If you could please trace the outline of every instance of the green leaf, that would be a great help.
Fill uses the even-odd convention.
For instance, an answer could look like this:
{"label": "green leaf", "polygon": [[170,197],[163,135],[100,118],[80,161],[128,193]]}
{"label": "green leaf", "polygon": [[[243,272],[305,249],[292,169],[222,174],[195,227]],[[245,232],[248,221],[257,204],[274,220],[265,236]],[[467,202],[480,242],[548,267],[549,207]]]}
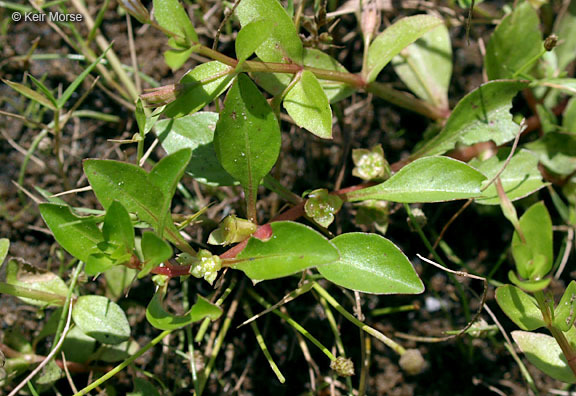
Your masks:
{"label": "green leaf", "polygon": [[559,43],[554,51],[558,60],[558,71],[564,71],[569,64],[575,59],[576,55],[576,1],[570,1],[569,5],[565,12],[561,13],[553,30],[558,35]]}
{"label": "green leaf", "polygon": [[95,295],[79,296],[72,308],[72,317],[75,324],[87,335],[99,341],[104,344],[118,344],[128,339],[130,335],[130,327],[125,314],[121,307],[116,304],[105,297]]}
{"label": "green leaf", "polygon": [[514,340],[530,362],[539,369],[548,375],[558,380],[568,383],[572,383],[576,382],[576,377],[570,368],[560,347],[554,338],[544,334],[521,331],[514,331],[511,333]]}
{"label": "green leaf", "polygon": [[56,107],[50,100],[40,93],[33,90],[25,85],[7,80],[1,79],[2,81],[13,89],[27,98],[32,100],[44,106],[45,107],[54,111],[56,110]]}
{"label": "green leaf", "polygon": [[76,78],[67,88],[57,102],[57,107],[62,109],[70,97],[73,95],[77,88],[92,71],[101,61],[105,56],[108,51],[112,46],[111,44],[103,53],[80,74]]}
{"label": "green leaf", "polygon": [[318,270],[326,279],[343,287],[365,293],[384,294],[416,294],[424,292],[424,286],[408,259],[398,247],[384,237],[375,234],[359,233],[347,233],[338,236],[330,241],[339,249],[341,257],[339,261],[320,266]]}
{"label": "green leaf", "polygon": [[[511,201],[521,199],[546,186],[542,179],[542,176],[538,168],[538,159],[532,152],[525,150],[521,150],[513,156],[500,177],[504,190]],[[486,176],[490,180],[501,170],[505,163],[507,154],[504,150],[500,150],[497,156],[494,156],[485,161],[473,160],[469,164],[474,167]],[[494,183],[493,183],[476,199],[476,203],[487,205],[499,205],[500,201]]]}
{"label": "green leaf", "polygon": [[143,233],[141,246],[144,260],[141,271],[140,271],[137,278],[141,278],[145,276],[155,267],[159,265],[163,262],[171,258],[173,253],[171,247],[162,239],[152,232],[147,231]]}
{"label": "green leaf", "polygon": [[[29,264],[13,259],[8,261],[6,273],[6,282],[11,285],[23,287],[64,297],[68,295],[68,288],[63,280],[55,274],[35,267]],[[44,307],[51,305],[63,305],[61,300],[53,303],[41,300],[19,297],[24,302],[31,305]]]}
{"label": "green leaf", "polygon": [[284,98],[283,104],[288,113],[293,119],[297,125],[308,130],[318,137],[326,139],[332,138],[332,114],[329,102],[319,82],[313,73],[309,71],[303,71],[299,80],[289,91]]}
{"label": "green leaf", "polygon": [[360,201],[373,199],[407,203],[422,202],[437,202],[478,197],[481,193],[480,189],[486,177],[475,169],[464,163],[448,157],[425,157],[417,160],[407,165],[385,182],[374,186],[354,191],[347,194],[348,201]]}
{"label": "green leaf", "polygon": [[148,180],[162,192],[163,199],[161,206],[159,220],[159,231],[161,235],[168,221],[171,221],[171,215],[170,206],[178,184],[184,173],[192,155],[192,150],[188,148],[183,148],[162,158],[153,168],[148,175]]}
{"label": "green leaf", "polygon": [[510,112],[512,105],[512,100],[517,93],[528,86],[527,82],[516,81],[492,81],[482,85],[465,96],[455,107],[441,132],[429,141],[412,156],[415,157],[442,154],[454,148],[457,143],[468,145],[491,140],[499,146],[514,139],[519,130],[519,126],[513,121]]}
{"label": "green leaf", "polygon": [[[188,48],[186,47],[182,49],[171,49],[164,52],[165,63],[174,71],[179,69],[190,59],[190,55],[195,51],[193,47]],[[172,38],[167,42],[174,47],[179,47]]]}
{"label": "green leaf", "polygon": [[526,244],[522,242],[517,232],[514,232],[512,243],[512,252],[519,275],[525,279],[534,280],[540,279],[547,275],[552,268],[553,264],[553,241],[552,222],[546,206],[543,202],[538,202],[530,207],[519,220],[520,227],[524,235]]}
{"label": "green leaf", "polygon": [[134,380],[134,388],[133,392],[128,393],[127,396],[160,396],[160,394],[156,388],[149,382],[143,379],[135,377]]}
{"label": "green leaf", "polygon": [[154,295],[147,308],[146,313],[146,317],[149,323],[157,329],[166,330],[174,330],[202,320],[205,318],[212,320],[216,320],[221,316],[222,312],[221,308],[211,303],[200,295],[196,302],[186,314],[179,316],[173,315],[169,313],[163,308],[161,298],[162,298],[160,290]]}
{"label": "green leaf", "polygon": [[[303,63],[305,66],[322,69],[347,73],[349,71],[331,56],[319,50],[312,48],[305,48]],[[346,84],[335,81],[333,81],[318,79],[330,103],[335,103],[346,98],[355,92],[353,88]]]}
{"label": "green leaf", "polygon": [[163,205],[165,199],[161,191],[148,180],[148,173],[141,168],[135,165],[117,161],[89,159],[84,161],[84,171],[96,196],[103,207],[107,210],[116,199],[130,212],[136,213],[140,219],[152,225],[157,227]]}
{"label": "green leaf", "polygon": [[534,298],[523,291],[519,288],[511,285],[507,285],[496,288],[496,299],[498,304],[504,313],[521,329],[530,331],[546,326],[537,302]]}
{"label": "green leaf", "polygon": [[9,239],[5,238],[1,238],[3,239],[0,239],[0,268],[1,268],[6,257],[9,251],[10,243]]}
{"label": "green leaf", "polygon": [[551,278],[546,278],[534,280],[520,280],[514,271],[510,270],[508,273],[508,277],[511,282],[518,287],[527,292],[532,293],[538,292],[543,290],[548,287],[551,281]]}
{"label": "green leaf", "polygon": [[56,99],[50,90],[40,81],[31,75],[28,75],[29,78],[51,103],[56,107],[58,107]]}
{"label": "green leaf", "polygon": [[226,171],[240,182],[245,189],[250,202],[255,202],[257,189],[261,180],[272,168],[278,158],[281,142],[281,137],[278,121],[271,107],[255,85],[247,76],[240,74],[232,86],[225,99],[224,106],[217,123],[214,138],[214,146],[218,159]]}
{"label": "green leaf", "polygon": [[281,5],[277,0],[242,0],[237,7],[235,13],[243,27],[257,20],[264,20],[273,21],[271,33],[267,39],[257,48],[255,52],[260,59],[265,62],[278,62],[283,63],[292,62],[301,64],[303,55],[303,47],[297,31],[292,20]]}
{"label": "green leaf", "polygon": [[143,136],[147,133],[146,128],[147,119],[146,114],[144,110],[144,105],[141,98],[138,98],[136,102],[135,117],[139,131],[141,136]]}
{"label": "green leaf", "polygon": [[131,339],[115,345],[111,345],[103,344],[94,354],[92,359],[110,363],[116,362],[120,361],[125,360],[136,353],[140,350],[140,345],[136,342]]}
{"label": "green leaf", "polygon": [[425,34],[415,42],[407,47],[391,60],[394,69],[400,78],[417,96],[441,109],[448,109],[448,91],[452,70],[452,51],[450,37],[447,27],[442,24]]}
{"label": "green leaf", "polygon": [[556,89],[558,89],[570,95],[576,95],[576,78],[550,78],[548,79],[540,80],[535,83],[535,85],[539,85]]}
{"label": "green leaf", "polygon": [[227,89],[233,80],[233,68],[216,61],[200,64],[182,77],[179,83],[179,90],[175,101],[167,105],[164,114],[167,118],[181,117],[190,114],[194,113],[210,103]]}
{"label": "green leaf", "polygon": [[[303,46],[297,31],[291,18],[277,0],[242,0],[238,5],[235,12],[242,27],[244,27],[252,22],[259,20],[265,20],[272,21],[272,29],[268,37],[255,51],[259,59],[264,62],[289,63],[302,64],[303,56]],[[255,73],[254,78],[260,83],[261,79],[267,81],[266,85],[270,85],[278,87],[287,86],[290,81],[292,76],[287,74],[275,73]]]}
{"label": "green leaf", "polygon": [[402,18],[387,28],[374,39],[368,50],[366,68],[363,72],[368,83],[373,82],[384,67],[397,55],[405,48],[429,31],[444,23],[442,20],[428,15],[417,15]]}
{"label": "green leaf", "polygon": [[339,260],[340,256],[337,248],[320,234],[307,226],[292,222],[272,222],[271,226],[273,234],[268,240],[264,241],[252,237],[245,248],[237,257],[238,261],[230,266],[233,268],[241,270],[254,282],[288,276],[302,271],[311,267],[327,264]]}
{"label": "green leaf", "polygon": [[120,265],[121,266],[115,266],[111,268],[104,272],[104,276],[106,280],[106,295],[112,299],[116,300],[124,296],[126,290],[131,283],[136,277],[138,272],[137,270]]}
{"label": "green leaf", "polygon": [[167,119],[159,121],[156,126],[156,132],[163,148],[170,154],[182,148],[186,147],[192,149],[192,157],[186,169],[186,173],[198,181],[202,183],[214,186],[224,186],[238,184],[223,167],[217,159],[213,144],[214,132],[218,118],[218,114],[210,112],[200,112],[190,115],[175,119]]}
{"label": "green leaf", "polygon": [[135,249],[134,241],[135,235],[134,230],[130,216],[126,209],[123,207],[121,203],[114,200],[107,210],[103,225],[102,231],[104,240],[114,242],[125,247],[130,250]]}
{"label": "green leaf", "polygon": [[576,134],[552,132],[546,134],[541,138],[533,142],[526,144],[526,148],[536,153],[541,163],[552,172],[561,175],[568,175],[576,171]]}
{"label": "green leaf", "polygon": [[242,27],[236,38],[235,45],[236,55],[239,62],[242,62],[247,59],[268,39],[272,32],[275,22],[268,19],[261,19],[257,20],[254,20]]}
{"label": "green leaf", "polygon": [[71,212],[70,207],[62,205],[49,203],[41,203],[39,206],[40,213],[45,222],[52,232],[57,242],[69,253],[80,260],[86,262],[91,252],[97,244],[104,241],[102,233],[98,227],[93,217],[79,217]]}
{"label": "green leaf", "polygon": [[572,134],[576,134],[576,97],[572,97],[568,102],[564,111],[562,124],[564,131]]}
{"label": "green leaf", "polygon": [[62,351],[65,355],[67,361],[71,361],[81,363],[83,363],[89,360],[95,349],[96,343],[95,339],[86,335],[77,327],[72,327],[72,329],[68,332],[62,345]]}
{"label": "green leaf", "polygon": [[576,281],[572,280],[566,289],[560,301],[556,307],[554,311],[554,325],[564,332],[569,330],[573,325],[576,318],[575,312],[576,306]]}
{"label": "green leaf", "polygon": [[529,2],[523,2],[517,6],[513,12],[505,17],[494,31],[486,47],[486,53],[484,61],[486,72],[489,80],[515,78],[515,72],[522,70],[529,73],[531,67],[527,67],[540,53],[543,49],[543,43],[539,25],[540,23],[537,12],[533,9]]}
{"label": "green leaf", "polygon": [[180,37],[177,41],[177,45],[187,47],[192,43],[198,41],[197,35],[186,11],[178,0],[153,0],[154,10],[154,15],[159,25]]}

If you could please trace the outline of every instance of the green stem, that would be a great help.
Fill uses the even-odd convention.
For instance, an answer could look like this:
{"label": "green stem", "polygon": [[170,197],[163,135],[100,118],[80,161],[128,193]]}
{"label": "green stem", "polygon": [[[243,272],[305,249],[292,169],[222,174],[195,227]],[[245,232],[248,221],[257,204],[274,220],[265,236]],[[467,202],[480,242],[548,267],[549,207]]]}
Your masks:
{"label": "green stem", "polygon": [[371,335],[392,349],[399,355],[403,355],[406,351],[403,347],[377,330],[367,325],[359,320],[346,310],[323,288],[319,284],[315,282],[313,288],[331,305],[341,314],[347,319],[365,332]]}
{"label": "green stem", "polygon": [[[335,361],[336,358],[329,349],[324,346],[320,341],[313,336],[303,327],[289,316],[278,309],[274,309],[272,312],[283,319],[297,331],[300,333],[321,350],[331,361]],[[267,309],[273,306],[265,300],[260,296],[252,289],[248,289],[247,292],[254,300]]]}
{"label": "green stem", "polygon": [[[23,186],[26,173],[27,166],[31,157],[44,137],[46,137],[49,132],[48,129],[44,129],[35,137],[26,153],[20,169],[18,180],[18,185]],[[20,190],[20,195],[23,200],[23,194]]]}
{"label": "green stem", "polygon": [[66,298],[63,296],[52,293],[40,291],[32,288],[24,287],[10,284],[2,282],[0,282],[0,294],[7,294],[15,296],[21,298],[27,298],[42,301],[49,305],[63,306],[65,304]]}
{"label": "green stem", "polygon": [[545,48],[543,48],[540,52],[540,53],[533,57],[529,60],[516,71],[513,75],[513,79],[515,79],[523,75],[524,72],[536,62],[547,52]]}
{"label": "green stem", "polygon": [[76,267],[75,271],[73,272],[68,291],[62,312],[60,318],[57,329],[55,333],[54,339],[55,341],[59,340],[60,336],[65,325],[68,314],[68,310],[72,309],[71,303],[74,289],[77,283],[78,277],[83,267],[83,263],[80,261]]}
{"label": "green stem", "polygon": [[172,332],[172,330],[165,330],[136,353],[128,358],[113,369],[84,388],[72,396],[79,396],[84,395],[94,389],[98,387],[121,371],[141,356],[151,348],[160,342],[164,338]]}

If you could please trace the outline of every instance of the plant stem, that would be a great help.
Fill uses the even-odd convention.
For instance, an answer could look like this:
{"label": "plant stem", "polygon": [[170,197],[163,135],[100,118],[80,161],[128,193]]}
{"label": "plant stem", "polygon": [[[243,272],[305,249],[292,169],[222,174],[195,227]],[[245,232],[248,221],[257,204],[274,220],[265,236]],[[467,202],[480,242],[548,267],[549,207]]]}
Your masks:
{"label": "plant stem", "polygon": [[59,339],[66,322],[66,318],[68,314],[68,310],[72,309],[71,301],[73,296],[73,291],[75,287],[80,273],[83,267],[83,263],[80,261],[76,267],[75,271],[73,272],[69,288],[64,305],[54,338],[55,341]]}
{"label": "plant stem", "polygon": [[145,346],[133,355],[128,358],[113,369],[84,388],[72,396],[79,396],[84,395],[94,389],[98,387],[121,371],[141,356],[151,348],[160,342],[164,338],[174,330],[165,330],[156,337]]}
{"label": "plant stem", "polygon": [[319,284],[315,282],[313,286],[314,290],[318,292],[321,296],[341,314],[347,319],[364,331],[382,342],[393,350],[399,355],[403,355],[406,351],[403,347],[377,330],[367,325],[359,320],[346,310],[323,288]]}

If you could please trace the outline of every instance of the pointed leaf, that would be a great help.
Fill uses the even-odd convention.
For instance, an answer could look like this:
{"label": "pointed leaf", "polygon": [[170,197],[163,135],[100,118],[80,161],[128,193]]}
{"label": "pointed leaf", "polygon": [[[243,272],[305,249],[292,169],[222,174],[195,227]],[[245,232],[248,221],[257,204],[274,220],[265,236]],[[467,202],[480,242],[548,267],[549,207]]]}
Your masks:
{"label": "pointed leaf", "polygon": [[124,245],[130,250],[134,249],[134,241],[135,235],[133,225],[129,214],[119,201],[113,201],[107,210],[103,225],[102,231],[104,240],[114,242],[120,245]]}
{"label": "pointed leaf", "polygon": [[194,113],[210,103],[216,98],[220,96],[230,85],[233,79],[234,75],[232,74],[233,68],[216,61],[212,61],[199,65],[183,76],[180,81],[176,100],[168,105],[164,111],[164,115],[169,118],[181,117],[190,114]]}
{"label": "pointed leaf", "polygon": [[236,55],[239,62],[241,62],[247,59],[259,48],[262,43],[268,39],[272,32],[274,24],[274,21],[267,19],[258,19],[260,20],[255,20],[245,25],[238,34],[235,43]]}
{"label": "pointed leaf", "polygon": [[0,268],[1,268],[6,257],[9,251],[10,243],[9,239],[5,238],[1,238],[3,239],[0,239]]}
{"label": "pointed leaf", "polygon": [[576,281],[572,280],[566,289],[559,303],[554,311],[554,325],[564,332],[569,330],[573,325],[576,318],[575,312],[576,308]]}
{"label": "pointed leaf", "polygon": [[[322,69],[336,71],[345,73],[349,71],[335,59],[329,55],[319,50],[312,48],[305,48],[303,64],[306,66]],[[320,79],[319,81],[330,103],[335,103],[353,94],[355,90],[349,86],[349,85],[335,81],[323,80]]]}
{"label": "pointed leaf", "polygon": [[408,259],[398,247],[384,237],[375,234],[357,233],[347,233],[338,236],[330,241],[339,249],[341,257],[339,261],[320,266],[318,270],[325,278],[343,287],[365,293],[384,294],[416,294],[424,292],[424,286]]}
{"label": "pointed leaf", "polygon": [[242,271],[255,282],[283,277],[297,273],[311,267],[322,265],[337,261],[340,257],[337,248],[320,234],[307,226],[292,222],[273,222],[271,226],[273,234],[266,242],[252,237],[244,249],[237,257],[240,261],[231,265],[231,267]]}
{"label": "pointed leaf", "polygon": [[[515,78],[514,74],[519,71],[529,62],[539,54],[543,48],[543,42],[539,27],[540,22],[537,13],[532,7],[529,2],[523,2],[518,5],[513,12],[505,17],[494,31],[486,47],[486,55],[484,61],[487,76],[489,80],[503,79],[508,78]],[[529,72],[529,67],[522,71]]]}
{"label": "pointed leaf", "polygon": [[166,119],[158,122],[155,129],[163,148],[170,154],[182,148],[187,147],[192,149],[192,157],[186,169],[186,173],[198,181],[202,183],[214,186],[223,186],[237,184],[234,178],[225,170],[217,159],[213,144],[214,132],[218,118],[218,114],[210,112],[199,112],[194,114],[175,119]]}
{"label": "pointed leaf", "polygon": [[273,21],[272,31],[270,35],[256,50],[257,55],[263,62],[277,62],[286,63],[292,61],[301,65],[303,53],[303,47],[297,31],[292,20],[281,5],[277,0],[242,0],[237,7],[235,13],[243,27],[256,20],[266,20]]}
{"label": "pointed leaf", "polygon": [[173,253],[171,246],[152,232],[147,231],[143,233],[141,247],[142,245],[142,250],[144,261],[142,268],[137,277],[141,278],[145,276],[155,267],[159,265],[163,262],[171,258]]}
{"label": "pointed leaf", "polygon": [[482,183],[486,178],[483,174],[466,164],[447,157],[426,157],[415,161],[407,165],[385,182],[374,186],[354,191],[347,194],[348,201],[360,201],[372,199],[411,203],[418,202],[436,202],[472,198],[480,195]]}
{"label": "pointed leaf", "polygon": [[[500,174],[500,179],[505,192],[510,200],[513,201],[523,198],[546,186],[542,179],[542,176],[538,168],[538,157],[529,151],[525,150],[521,150],[514,155],[506,167],[503,173]],[[483,162],[471,160],[470,165],[482,172],[490,181],[501,170],[505,163],[507,155],[504,151],[500,150],[497,155]],[[475,201],[477,203],[485,205],[499,205],[500,201],[494,184],[491,184]]]}
{"label": "pointed leaf", "polygon": [[71,212],[70,207],[57,204],[43,203],[39,205],[40,213],[45,222],[52,232],[57,242],[67,251],[73,256],[82,261],[86,262],[91,252],[97,244],[104,241],[102,233],[98,227],[93,217],[79,217]]}
{"label": "pointed leaf", "polygon": [[519,130],[519,126],[512,120],[512,116],[509,112],[512,106],[512,100],[519,91],[527,87],[527,83],[518,81],[493,81],[484,84],[467,95],[457,104],[441,132],[429,141],[412,156],[415,157],[442,154],[454,148],[457,143],[468,145],[486,141],[494,141],[498,146],[514,139]]}
{"label": "pointed leaf", "polygon": [[146,317],[149,323],[156,328],[162,330],[174,330],[202,320],[208,318],[213,321],[219,318],[222,313],[222,309],[210,302],[201,296],[199,296],[196,302],[186,314],[179,316],[170,314],[163,308],[161,298],[161,292],[157,292],[152,299],[149,304],[146,311]]}
{"label": "pointed leaf", "polygon": [[544,334],[521,331],[513,331],[512,336],[514,340],[518,345],[520,349],[525,355],[527,359],[539,369],[548,375],[554,378],[567,383],[572,383],[576,382],[576,377],[570,368],[560,347],[554,338]]}
{"label": "pointed leaf", "polygon": [[538,202],[530,207],[522,216],[519,221],[521,229],[527,242],[524,245],[517,232],[514,233],[512,241],[512,252],[519,275],[525,279],[537,280],[545,277],[552,268],[554,263],[553,258],[553,241],[552,222],[546,206],[543,202]]}
{"label": "pointed leaf", "polygon": [[154,10],[154,15],[159,25],[173,33],[179,36],[178,45],[185,46],[198,41],[197,35],[186,11],[178,0],[153,0]]}
{"label": "pointed leaf", "polygon": [[496,299],[503,312],[521,329],[530,331],[546,326],[536,300],[531,296],[526,293],[519,288],[511,285],[507,285],[496,288]]}
{"label": "pointed leaf", "polygon": [[72,317],[76,325],[87,335],[105,344],[118,344],[127,340],[130,336],[130,326],[122,308],[105,297],[94,295],[88,295],[78,297],[72,309]]}
{"label": "pointed leaf", "polygon": [[167,222],[172,220],[167,218],[170,216],[170,206],[177,187],[191,158],[192,150],[188,148],[184,148],[162,158],[153,168],[148,175],[148,180],[159,189],[162,194],[163,200],[161,206],[159,220],[159,231],[161,234]]}
{"label": "pointed leaf", "polygon": [[332,138],[332,114],[329,102],[319,82],[313,73],[309,71],[304,71],[301,75],[300,80],[292,87],[283,100],[283,104],[288,113],[294,120],[297,125],[308,130],[317,136],[326,139]]}
{"label": "pointed leaf", "polygon": [[40,93],[33,90],[25,85],[7,80],[3,79],[1,80],[13,89],[21,94],[27,98],[32,100],[52,110],[56,110],[56,106],[54,106],[50,100]]}
{"label": "pointed leaf", "polygon": [[392,61],[395,71],[403,82],[420,98],[442,109],[448,109],[448,91],[452,70],[452,51],[449,32],[446,26],[441,24],[401,51]]}
{"label": "pointed leaf", "polygon": [[31,75],[28,75],[29,78],[51,103],[56,107],[58,107],[56,99],[53,95],[51,91],[40,81]]}
{"label": "pointed leaf", "polygon": [[415,15],[417,16],[405,17],[396,22],[377,36],[371,44],[368,50],[366,68],[363,72],[368,83],[373,82],[384,67],[397,55],[405,48],[429,31],[444,23],[442,20],[428,15]]}
{"label": "pointed leaf", "polygon": [[246,191],[248,196],[255,200],[256,190],[261,180],[271,169],[275,163],[279,154],[281,139],[279,125],[273,110],[253,82],[246,76],[241,73],[233,84],[225,100],[223,109],[218,120],[214,137],[214,146],[218,159],[226,171],[240,182]]}

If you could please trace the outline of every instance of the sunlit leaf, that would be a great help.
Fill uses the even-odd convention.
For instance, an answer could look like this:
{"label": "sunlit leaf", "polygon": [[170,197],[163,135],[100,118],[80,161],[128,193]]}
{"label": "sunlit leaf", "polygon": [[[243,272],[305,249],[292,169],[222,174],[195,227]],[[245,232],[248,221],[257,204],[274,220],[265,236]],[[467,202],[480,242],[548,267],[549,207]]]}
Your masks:
{"label": "sunlit leaf", "polygon": [[146,311],[146,317],[151,325],[158,329],[165,330],[174,330],[202,320],[207,317],[212,320],[216,320],[222,315],[222,309],[200,296],[187,314],[179,316],[168,313],[162,306],[161,296],[162,292],[157,292],[152,299],[149,304]]}
{"label": "sunlit leaf", "polygon": [[576,318],[576,281],[572,280],[568,286],[565,290],[563,295],[560,301],[554,311],[554,325],[564,332],[569,330],[573,325]]}
{"label": "sunlit leaf", "polygon": [[535,298],[526,293],[519,288],[511,285],[507,285],[496,288],[496,299],[503,312],[521,329],[530,331],[546,326],[537,302]]}
{"label": "sunlit leaf", "polygon": [[94,295],[86,295],[78,298],[73,306],[72,315],[74,322],[85,334],[105,344],[118,344],[128,339],[130,335],[130,327],[124,311],[116,304],[105,297]]}

